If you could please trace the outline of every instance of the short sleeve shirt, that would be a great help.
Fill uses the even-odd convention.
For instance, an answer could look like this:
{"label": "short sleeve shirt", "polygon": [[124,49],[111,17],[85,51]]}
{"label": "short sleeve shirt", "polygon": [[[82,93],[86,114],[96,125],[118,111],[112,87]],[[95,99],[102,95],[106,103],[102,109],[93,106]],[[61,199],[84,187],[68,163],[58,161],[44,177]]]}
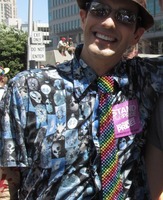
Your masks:
{"label": "short sleeve shirt", "polygon": [[[21,187],[19,193],[19,199],[37,200],[48,199],[63,200],[75,200],[100,199],[101,188],[100,171],[100,161],[99,138],[98,130],[99,124],[99,116],[98,112],[99,98],[97,87],[97,74],[79,58],[82,46],[78,46],[76,50],[74,59],[59,65],[55,67],[25,71],[20,73],[10,81],[5,99],[4,110],[2,114],[1,123],[2,129],[0,141],[0,165],[6,167],[19,167],[21,171]],[[145,133],[152,110],[158,93],[163,90],[161,84],[162,77],[159,72],[159,69],[153,64],[146,62],[139,58],[118,63],[109,75],[113,77],[115,81],[115,93],[113,94],[117,104],[132,100],[137,100],[142,129],[138,134],[132,134],[116,139],[116,142],[124,194],[124,199],[149,200],[149,196],[143,156],[143,150],[145,142]]]}

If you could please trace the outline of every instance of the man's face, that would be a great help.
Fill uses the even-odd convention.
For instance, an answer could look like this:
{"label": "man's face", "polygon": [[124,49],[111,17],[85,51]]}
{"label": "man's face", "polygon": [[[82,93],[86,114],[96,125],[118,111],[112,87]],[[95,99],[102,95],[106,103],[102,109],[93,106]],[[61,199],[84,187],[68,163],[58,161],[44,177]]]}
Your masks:
{"label": "man's face", "polygon": [[7,76],[4,76],[4,82],[5,84],[9,81],[8,80]]}
{"label": "man's face", "polygon": [[108,60],[109,58],[110,57],[117,62],[117,60],[121,59],[122,56],[128,47],[137,43],[140,37],[144,32],[143,28],[136,29],[136,23],[123,23],[120,21],[116,19],[116,17],[117,11],[126,10],[136,15],[137,15],[138,11],[138,9],[137,5],[132,2],[128,0],[99,0],[99,2],[108,6],[112,9],[112,11],[109,16],[105,17],[98,17],[94,15],[92,15],[88,10],[88,14],[86,11],[82,10],[80,12],[81,17],[82,21],[82,25],[84,33],[84,46],[83,51],[85,51],[85,55],[89,58],[92,54],[99,58],[100,57]]}
{"label": "man's face", "polygon": [[0,77],[0,85],[3,86],[6,84],[7,84],[8,80],[7,76],[4,76]]}

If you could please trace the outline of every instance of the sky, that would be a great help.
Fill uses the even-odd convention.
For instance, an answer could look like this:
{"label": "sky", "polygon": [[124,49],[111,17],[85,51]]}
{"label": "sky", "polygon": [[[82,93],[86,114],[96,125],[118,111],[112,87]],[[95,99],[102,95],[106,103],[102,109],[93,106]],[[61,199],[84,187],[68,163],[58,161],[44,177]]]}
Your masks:
{"label": "sky", "polygon": [[[31,0],[33,9],[33,21],[38,22],[44,23],[48,23],[48,0]],[[28,5],[30,0],[16,0],[17,4],[17,11],[18,19],[19,17],[22,21],[22,23],[24,23],[28,22]]]}

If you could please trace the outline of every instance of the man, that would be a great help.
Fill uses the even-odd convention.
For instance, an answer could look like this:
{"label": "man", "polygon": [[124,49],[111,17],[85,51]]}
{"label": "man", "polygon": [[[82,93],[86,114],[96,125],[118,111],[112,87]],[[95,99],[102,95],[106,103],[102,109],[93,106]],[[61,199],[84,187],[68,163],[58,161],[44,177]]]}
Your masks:
{"label": "man", "polygon": [[[92,1],[78,0],[77,2],[80,8],[80,14],[84,36],[84,44],[77,46],[73,60],[59,65],[55,68],[42,70],[37,69],[20,73],[10,82],[5,101],[5,109],[3,115],[2,122],[1,165],[4,171],[16,166],[20,173],[20,181],[13,184],[20,189],[10,190],[12,199],[19,199],[38,200],[51,199],[60,200],[77,199],[87,200],[94,199],[117,200],[121,199],[142,200],[150,200],[150,195],[146,177],[144,159],[145,133],[147,129],[150,116],[155,105],[156,100],[160,92],[162,92],[161,81],[162,77],[157,67],[156,63],[152,64],[138,57],[131,59],[122,61],[123,53],[131,46],[137,44],[144,31],[150,28],[154,22],[152,17],[145,8],[145,1],[141,0],[106,0]],[[102,152],[101,137],[99,130],[99,125],[101,121],[99,117],[102,113],[99,108],[99,101],[102,95],[99,91],[97,84],[103,75],[106,79],[110,79],[114,87],[110,94],[112,102],[108,104],[108,108],[112,103],[112,111],[110,117],[114,122],[114,132],[113,143],[117,144],[113,147],[118,157],[118,165],[116,169],[120,174],[116,174],[119,183],[121,184],[120,189],[122,196],[110,190],[108,195],[112,194],[112,198],[103,198],[105,188],[101,188],[104,182],[101,178],[102,168],[100,152]],[[108,159],[109,168],[115,160]],[[108,177],[112,174],[106,170]],[[114,168],[110,170],[114,173]],[[104,153],[108,154],[107,149]]]}
{"label": "man", "polygon": [[75,48],[74,43],[71,37],[70,37],[67,42],[67,49],[68,53],[72,56],[72,59],[74,54]]}
{"label": "man", "polygon": [[138,48],[137,50],[138,46],[139,45],[134,45],[132,46],[128,49],[126,51],[123,55],[123,59],[131,59],[135,57],[136,56],[138,56]]}
{"label": "man", "polygon": [[66,56],[65,51],[67,50],[67,46],[66,39],[65,37],[61,37],[60,41],[58,43],[57,48],[61,54],[61,55]]}
{"label": "man", "polygon": [[[8,77],[6,75],[10,70],[10,68],[3,68],[1,65],[0,68],[0,113],[2,113],[3,107],[4,106],[3,103],[2,99],[5,95],[7,88]],[[2,169],[0,169],[0,199],[3,198],[3,200],[7,199],[6,198],[8,199],[8,188],[6,187],[7,185],[7,179],[4,177],[2,177]]]}

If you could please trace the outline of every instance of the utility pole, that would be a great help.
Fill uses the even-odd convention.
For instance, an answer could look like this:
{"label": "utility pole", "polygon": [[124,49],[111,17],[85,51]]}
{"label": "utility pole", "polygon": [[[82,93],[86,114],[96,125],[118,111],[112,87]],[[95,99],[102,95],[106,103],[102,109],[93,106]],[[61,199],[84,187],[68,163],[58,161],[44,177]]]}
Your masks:
{"label": "utility pole", "polygon": [[33,28],[33,0],[29,0],[28,5],[28,42],[27,57],[27,69],[30,69],[30,61],[29,59],[30,55],[30,51],[31,39]]}

